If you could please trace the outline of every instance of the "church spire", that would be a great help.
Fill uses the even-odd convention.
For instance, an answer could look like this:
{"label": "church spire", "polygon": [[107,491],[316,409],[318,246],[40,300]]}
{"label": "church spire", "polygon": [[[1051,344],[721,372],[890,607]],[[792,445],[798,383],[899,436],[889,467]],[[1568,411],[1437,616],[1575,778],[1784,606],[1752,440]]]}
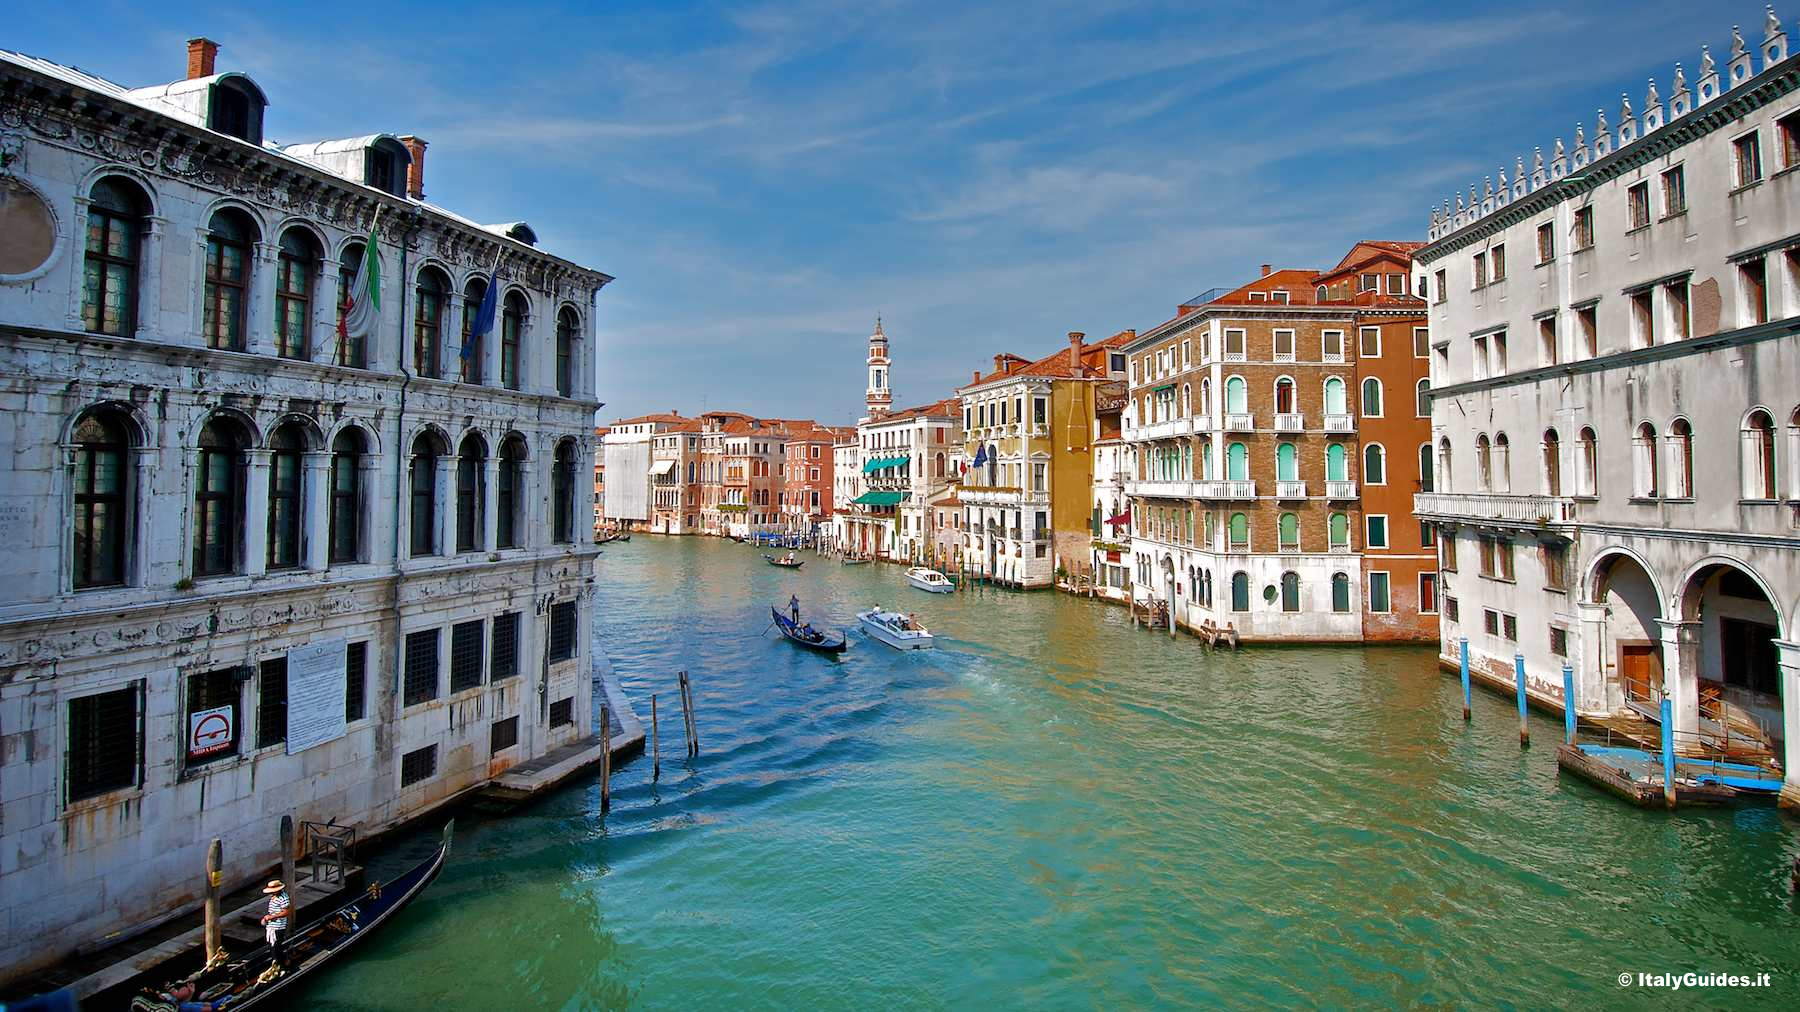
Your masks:
{"label": "church spire", "polygon": [[868,371],[868,384],[866,392],[866,405],[870,419],[883,417],[890,412],[892,396],[889,386],[890,363],[887,340],[879,314],[874,329],[868,340],[869,346],[867,359]]}

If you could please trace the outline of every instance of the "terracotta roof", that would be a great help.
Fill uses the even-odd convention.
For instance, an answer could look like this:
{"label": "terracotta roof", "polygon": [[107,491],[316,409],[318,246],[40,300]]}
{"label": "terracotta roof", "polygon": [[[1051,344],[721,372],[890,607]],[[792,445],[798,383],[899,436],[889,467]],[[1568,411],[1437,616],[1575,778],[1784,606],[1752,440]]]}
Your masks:
{"label": "terracotta roof", "polygon": [[1410,263],[1412,252],[1426,244],[1419,242],[1361,240],[1354,244],[1337,266],[1328,271],[1322,272],[1316,277],[1320,281],[1348,273],[1370,263],[1386,259],[1397,259]]}
{"label": "terracotta roof", "polygon": [[957,417],[960,413],[960,398],[950,397],[932,403],[894,411],[870,424],[879,424],[916,417],[935,416]]}
{"label": "terracotta roof", "polygon": [[688,421],[677,413],[658,413],[628,418],[619,419],[612,423],[613,427],[628,425]]}
{"label": "terracotta roof", "polygon": [[[1009,370],[997,370],[978,377],[958,390],[965,390],[1001,380],[1020,377],[1063,378],[1085,378],[1104,377],[1107,373],[1105,355],[1110,349],[1122,346],[1137,336],[1134,330],[1124,330],[1102,340],[1082,345],[1079,368],[1069,362],[1067,345],[1052,354]],[[1008,356],[1010,360],[1024,361],[1016,356]]]}

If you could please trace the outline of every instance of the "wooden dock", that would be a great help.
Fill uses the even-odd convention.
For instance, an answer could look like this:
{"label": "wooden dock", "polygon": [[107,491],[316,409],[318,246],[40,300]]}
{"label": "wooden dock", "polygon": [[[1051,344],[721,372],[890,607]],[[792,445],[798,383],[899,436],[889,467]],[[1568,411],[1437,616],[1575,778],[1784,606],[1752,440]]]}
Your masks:
{"label": "wooden dock", "polygon": [[596,732],[508,769],[479,789],[479,799],[488,807],[508,807],[519,804],[550,790],[569,778],[601,763],[606,757],[609,744],[614,762],[643,751],[646,731],[624,693],[602,652],[596,650],[596,689],[602,693],[611,736]]}

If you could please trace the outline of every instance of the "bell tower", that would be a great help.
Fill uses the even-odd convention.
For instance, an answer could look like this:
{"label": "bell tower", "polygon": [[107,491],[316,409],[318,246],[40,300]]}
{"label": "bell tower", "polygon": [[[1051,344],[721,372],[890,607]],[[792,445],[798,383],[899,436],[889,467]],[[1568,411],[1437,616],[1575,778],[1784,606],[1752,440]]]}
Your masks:
{"label": "bell tower", "polygon": [[891,409],[892,397],[889,381],[890,361],[887,341],[879,316],[873,332],[869,338],[869,347],[867,359],[868,371],[868,386],[866,392],[866,405],[869,418],[876,419],[886,416]]}

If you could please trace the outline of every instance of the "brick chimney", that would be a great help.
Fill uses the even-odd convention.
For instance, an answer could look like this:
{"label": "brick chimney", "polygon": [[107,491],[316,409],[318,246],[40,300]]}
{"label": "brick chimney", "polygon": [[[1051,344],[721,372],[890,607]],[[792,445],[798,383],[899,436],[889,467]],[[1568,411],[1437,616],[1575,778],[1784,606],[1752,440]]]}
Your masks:
{"label": "brick chimney", "polygon": [[398,138],[407,149],[411,157],[411,162],[407,171],[407,195],[413,199],[422,199],[424,195],[423,186],[423,178],[425,154],[428,143],[422,139],[409,135],[405,135]]}
{"label": "brick chimney", "polygon": [[197,37],[187,41],[188,66],[187,75],[188,80],[212,76],[215,72],[216,57],[219,47],[218,43],[203,37]]}
{"label": "brick chimney", "polygon": [[994,372],[1003,374],[1006,370],[1006,360],[1007,356],[1003,354],[996,354],[993,358],[994,368]]}
{"label": "brick chimney", "polygon": [[1270,275],[1272,271],[1272,265],[1265,263],[1261,265],[1261,276],[1266,277]]}
{"label": "brick chimney", "polygon": [[1069,365],[1072,369],[1079,370],[1081,365],[1082,342],[1085,336],[1084,332],[1068,332],[1069,345],[1068,358]]}
{"label": "brick chimney", "polygon": [[973,371],[972,383],[980,381],[981,375],[979,368]]}

